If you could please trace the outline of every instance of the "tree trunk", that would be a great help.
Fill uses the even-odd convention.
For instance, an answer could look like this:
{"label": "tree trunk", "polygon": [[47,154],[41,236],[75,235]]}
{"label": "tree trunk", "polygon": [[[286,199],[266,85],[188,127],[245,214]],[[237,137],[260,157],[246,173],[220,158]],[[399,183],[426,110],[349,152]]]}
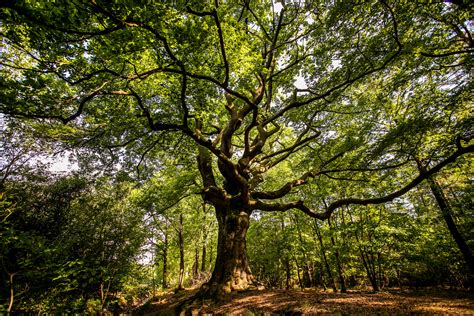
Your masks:
{"label": "tree trunk", "polygon": [[168,267],[167,263],[168,251],[168,232],[169,231],[165,230],[164,235],[163,255],[163,262],[162,281],[162,288],[164,289],[168,288],[167,277],[167,271]]}
{"label": "tree trunk", "polygon": [[[310,262],[306,254],[306,249],[304,248],[302,249],[303,261],[304,259],[302,267],[301,265],[302,272],[302,276],[300,284],[301,284],[301,288],[305,288],[313,286],[312,285],[312,280],[310,274],[309,262]],[[304,241],[302,235],[299,222],[297,216],[292,216],[295,226],[297,229],[300,245],[304,245]]]}
{"label": "tree trunk", "polygon": [[198,277],[199,267],[199,258],[198,249],[196,246],[195,251],[195,255],[194,262],[192,268],[193,278],[195,281]]}
{"label": "tree trunk", "polygon": [[201,295],[207,297],[219,300],[225,298],[231,291],[235,291],[247,289],[251,284],[253,280],[247,257],[246,240],[246,235],[249,225],[249,214],[244,211],[233,210],[225,212],[216,209],[218,224],[218,235],[217,254],[214,268],[211,279],[201,288]]}
{"label": "tree trunk", "polygon": [[184,289],[183,285],[184,277],[184,247],[183,226],[183,216],[184,215],[180,214],[179,219],[178,240],[180,256],[180,269],[178,283],[178,290]]}
{"label": "tree trunk", "polygon": [[9,304],[7,310],[8,313],[12,312],[14,300],[14,285],[13,281],[15,273],[8,273],[9,277],[9,283],[10,291]]}
{"label": "tree trunk", "polygon": [[291,272],[290,261],[288,257],[286,257],[284,261],[286,274],[286,288],[287,290],[290,289],[291,285]]}
{"label": "tree trunk", "polygon": [[296,267],[297,275],[299,286],[302,290],[304,286],[303,285],[301,276],[300,271],[300,267],[297,260],[295,258],[295,263]]}
{"label": "tree trunk", "polygon": [[206,248],[209,229],[207,224],[206,226],[206,205],[204,202],[203,207],[203,215],[202,236],[202,248],[201,267],[201,272],[205,272],[206,270],[206,253],[207,249]]}
{"label": "tree trunk", "polygon": [[372,255],[372,260],[370,260],[369,253],[365,251],[359,246],[359,248],[364,267],[365,267],[367,274],[367,276],[370,282],[374,292],[378,292],[379,290],[379,286],[378,288],[376,273],[373,264],[373,257]]}
{"label": "tree trunk", "polygon": [[327,289],[326,282],[324,274],[324,265],[322,261],[319,265],[318,263],[318,267],[319,275],[318,273],[319,278],[318,278],[320,282],[323,287],[323,290],[326,291]]}
{"label": "tree trunk", "polygon": [[442,189],[433,177],[429,177],[428,182],[431,190],[441,211],[443,217],[452,236],[459,248],[469,269],[471,274],[474,275],[474,258],[470,249],[463,237],[459,231],[452,217],[452,212],[451,207],[446,198]]}
{"label": "tree trunk", "polygon": [[345,278],[344,278],[342,265],[340,261],[340,255],[335,243],[335,240],[333,236],[333,231],[330,219],[328,219],[328,223],[330,230],[330,238],[332,246],[334,250],[336,265],[338,273],[340,286],[340,289],[342,293],[346,293],[347,291],[345,284]]}
{"label": "tree trunk", "polygon": [[201,272],[205,272],[206,270],[206,245],[207,244],[203,243],[202,248],[202,253],[201,268]]}
{"label": "tree trunk", "polygon": [[311,279],[309,263],[307,262],[305,263],[304,263],[302,267],[303,273],[302,279],[303,285],[304,288],[308,288],[312,286],[312,279]]}
{"label": "tree trunk", "polygon": [[313,225],[314,229],[318,238],[318,240],[320,244],[321,253],[325,268],[328,275],[328,280],[334,292],[337,292],[337,288],[333,277],[332,274],[330,266],[326,256],[325,250],[326,250],[323,243],[322,236],[319,230],[318,225],[314,220]]}
{"label": "tree trunk", "polygon": [[214,262],[213,253],[214,247],[213,249],[213,245],[211,242],[210,246],[209,257],[209,267],[208,271],[210,271],[211,270],[213,266],[212,265]]}
{"label": "tree trunk", "polygon": [[[358,233],[357,235],[357,230],[354,230],[354,235],[356,239],[359,251],[361,256],[362,262],[367,274],[367,276],[370,282],[374,292],[378,292],[379,288],[377,283],[377,279],[375,270],[374,265],[371,265],[371,264],[368,250],[367,252],[364,245],[364,249],[362,249],[361,243]],[[353,226],[355,223],[351,213],[349,212],[351,223]],[[370,234],[369,236],[369,242],[370,240]],[[372,258],[373,260],[373,255]]]}

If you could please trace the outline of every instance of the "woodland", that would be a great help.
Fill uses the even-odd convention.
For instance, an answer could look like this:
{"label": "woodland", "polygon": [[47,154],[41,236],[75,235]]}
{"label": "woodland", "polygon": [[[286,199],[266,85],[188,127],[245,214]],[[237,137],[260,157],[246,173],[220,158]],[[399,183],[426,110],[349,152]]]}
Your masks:
{"label": "woodland", "polygon": [[474,168],[473,61],[473,5],[466,1],[193,0],[157,1],[55,0],[5,0],[0,3],[0,312],[34,313],[131,313],[157,310],[159,304],[176,304],[177,309],[206,304],[214,313],[226,312],[225,306],[246,306],[255,312],[265,310],[262,299],[301,305],[295,311],[328,312],[339,306],[385,305],[401,299],[400,308],[424,303],[405,293],[443,291],[442,297],[466,299],[464,313],[474,313],[474,226],[473,173]]}

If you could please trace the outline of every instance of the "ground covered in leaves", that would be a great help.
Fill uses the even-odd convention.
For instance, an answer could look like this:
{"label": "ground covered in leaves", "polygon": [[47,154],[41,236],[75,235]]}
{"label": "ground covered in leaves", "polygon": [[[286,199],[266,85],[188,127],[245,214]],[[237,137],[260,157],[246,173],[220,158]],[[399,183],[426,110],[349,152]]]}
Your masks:
{"label": "ground covered in leaves", "polygon": [[[305,290],[272,290],[252,291],[241,293],[233,293],[229,300],[221,303],[213,303],[209,301],[200,301],[186,304],[182,315],[273,315],[350,314],[388,314],[410,313],[431,315],[436,314],[451,314],[474,315],[474,292],[442,290],[405,291],[395,290],[388,290],[377,293],[372,293],[368,291],[349,291],[345,293],[337,293],[327,292],[315,289]],[[193,295],[196,291],[185,291],[178,294],[168,294],[157,297],[149,302],[141,309],[140,314],[147,315],[179,315],[181,311],[179,307],[181,303]]]}

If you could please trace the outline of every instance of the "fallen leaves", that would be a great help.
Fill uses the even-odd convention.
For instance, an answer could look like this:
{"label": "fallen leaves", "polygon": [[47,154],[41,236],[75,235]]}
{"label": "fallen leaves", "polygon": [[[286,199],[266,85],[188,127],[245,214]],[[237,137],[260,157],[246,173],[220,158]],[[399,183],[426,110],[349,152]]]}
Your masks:
{"label": "fallen leaves", "polygon": [[[328,313],[359,313],[363,314],[386,313],[446,314],[474,314],[474,293],[455,291],[397,291],[393,290],[375,293],[360,291],[348,291],[348,293],[336,293],[326,292],[315,289],[307,290],[268,290],[233,293],[229,301],[221,303],[213,303],[209,301],[193,304],[190,309],[191,314],[202,315],[213,315],[217,314],[236,315],[269,314],[273,313],[298,315],[305,314]],[[158,297],[145,314],[156,315],[163,311],[172,311],[172,300],[160,300]]]}

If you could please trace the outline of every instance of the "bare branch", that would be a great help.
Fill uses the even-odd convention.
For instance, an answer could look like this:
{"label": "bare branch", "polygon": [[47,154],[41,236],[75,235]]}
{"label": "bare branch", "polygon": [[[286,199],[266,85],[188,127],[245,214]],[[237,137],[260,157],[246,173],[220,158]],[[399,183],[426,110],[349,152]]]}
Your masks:
{"label": "bare branch", "polygon": [[181,104],[183,111],[183,121],[182,125],[187,127],[188,121],[189,111],[186,103],[186,99],[187,79],[187,75],[184,66],[181,66],[183,72],[182,76],[181,89],[181,94],[180,96]]}
{"label": "bare branch", "polygon": [[218,31],[219,40],[221,52],[225,69],[225,79],[223,83],[222,84],[223,87],[227,87],[229,82],[229,65],[226,56],[226,54],[224,42],[222,29],[220,23],[217,12],[217,10],[213,10],[213,15]]}
{"label": "bare branch", "polygon": [[222,84],[223,87],[227,87],[229,82],[229,65],[227,60],[225,47],[222,29],[218,15],[217,10],[215,9],[209,12],[201,12],[195,11],[188,6],[186,8],[189,13],[199,16],[199,17],[212,16],[216,25],[218,33],[220,48],[225,70],[225,78],[223,83]]}
{"label": "bare branch", "polygon": [[330,214],[328,212],[320,213],[316,213],[306,206],[304,204],[302,201],[291,202],[285,203],[264,203],[257,200],[252,205],[252,210],[258,210],[266,212],[284,212],[288,211],[292,209],[297,209],[302,211],[311,217],[316,218],[322,220],[329,218]]}
{"label": "bare branch", "polygon": [[409,191],[415,187],[423,181],[440,170],[447,165],[455,161],[459,157],[465,154],[469,153],[474,152],[474,145],[470,145],[470,146],[458,148],[455,152],[444,160],[440,162],[432,168],[423,173],[420,174],[410,182],[402,188],[390,194],[381,197],[375,198],[364,199],[352,198],[342,199],[334,202],[330,204],[327,211],[331,213],[336,209],[340,207],[345,205],[356,204],[361,205],[376,204],[380,204],[385,203],[391,201],[396,198],[401,196]]}
{"label": "bare branch", "polygon": [[450,52],[437,54],[433,53],[430,53],[420,52],[420,55],[427,57],[437,58],[442,57],[453,56],[451,55],[469,54],[474,53],[474,49],[468,49],[464,50],[452,51]]}
{"label": "bare branch", "polygon": [[[352,204],[363,205],[376,204],[380,204],[392,201],[394,199],[401,196],[420,184],[423,180],[427,179],[447,165],[455,161],[459,157],[465,154],[474,152],[474,145],[470,145],[470,146],[458,148],[458,150],[429,170],[422,173],[401,189],[382,197],[365,199],[349,198],[339,200],[332,203],[327,207],[325,212],[317,213],[313,211],[305,205],[303,201],[298,201],[286,203],[265,203],[259,200],[253,200],[251,206],[253,210],[259,210],[267,212],[284,212],[293,209],[297,209],[302,211],[311,217],[323,220],[328,219],[335,210],[340,207]],[[260,192],[258,196],[255,194],[251,197],[258,198],[264,195]],[[301,185],[298,183],[293,183],[296,185]],[[278,193],[283,193],[283,189]]]}

